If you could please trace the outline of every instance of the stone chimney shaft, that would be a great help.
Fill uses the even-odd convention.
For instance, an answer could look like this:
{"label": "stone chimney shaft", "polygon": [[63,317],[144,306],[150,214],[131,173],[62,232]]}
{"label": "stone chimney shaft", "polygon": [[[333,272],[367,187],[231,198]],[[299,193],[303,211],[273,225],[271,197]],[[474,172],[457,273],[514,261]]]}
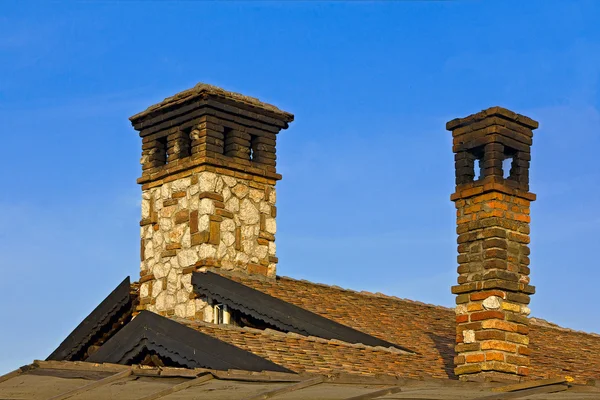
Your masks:
{"label": "stone chimney shaft", "polygon": [[195,298],[191,283],[191,273],[202,268],[218,268],[271,278],[275,277],[277,259],[275,250],[276,214],[275,182],[282,178],[276,171],[276,135],[293,120],[293,115],[253,98],[230,92],[208,85],[201,84],[167,99],[130,118],[133,125],[142,139],[142,176],[137,180],[142,187],[140,307],[165,315],[212,320],[212,315],[206,314],[206,301]]}

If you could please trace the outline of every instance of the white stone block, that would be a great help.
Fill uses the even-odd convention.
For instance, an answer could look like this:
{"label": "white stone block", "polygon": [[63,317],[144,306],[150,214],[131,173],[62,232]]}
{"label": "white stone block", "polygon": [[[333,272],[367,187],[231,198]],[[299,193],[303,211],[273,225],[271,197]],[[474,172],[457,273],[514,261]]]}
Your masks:
{"label": "white stone block", "polygon": [[260,218],[258,209],[254,205],[250,200],[246,199],[241,201],[239,216],[242,221],[247,224],[254,224],[258,223]]}
{"label": "white stone block", "polygon": [[264,197],[264,191],[252,188],[249,191],[249,196],[251,200],[257,203],[259,203]]}
{"label": "white stone block", "polygon": [[[201,244],[198,250],[198,256],[202,259],[210,258],[214,258],[216,254],[216,250],[215,246],[208,244]],[[197,260],[193,262],[195,263]]]}
{"label": "white stone block", "polygon": [[186,304],[177,304],[175,307],[175,316],[181,318],[185,318],[186,316]]}
{"label": "white stone block", "polygon": [[215,209],[214,208],[213,200],[206,198],[200,200],[199,205],[199,213],[202,214],[213,214]]}
{"label": "white stone block", "polygon": [[217,176],[215,173],[204,171],[199,174],[199,187],[201,192],[214,192],[215,190]]}
{"label": "white stone block", "polygon": [[144,298],[149,296],[149,283],[147,282],[145,282],[140,285],[140,297]]}
{"label": "white stone block", "polygon": [[485,309],[493,309],[491,310],[499,309],[501,306],[501,300],[499,297],[495,296],[490,296],[483,301],[482,304]]}
{"label": "white stone block", "polygon": [[177,192],[187,190],[188,186],[189,188],[191,184],[191,179],[189,178],[181,178],[172,182],[172,190],[173,192]]}
{"label": "white stone block", "polygon": [[180,267],[183,268],[190,266],[194,264],[198,261],[198,254],[193,249],[189,249],[187,250],[180,250],[177,254],[177,260]]}
{"label": "white stone block", "polygon": [[248,186],[245,184],[240,182],[235,186],[232,188],[232,192],[237,198],[241,199],[245,198],[248,194],[249,190]]}
{"label": "white stone block", "polygon": [[475,332],[472,330],[464,330],[463,333],[463,342],[466,343],[474,343],[475,341]]}
{"label": "white stone block", "polygon": [[276,222],[275,218],[266,218],[265,221],[265,228],[268,233],[275,234],[276,232]]}
{"label": "white stone block", "polygon": [[239,211],[240,205],[239,199],[235,197],[231,197],[230,199],[226,201],[225,205],[225,209],[233,213],[237,213]]}
{"label": "white stone block", "polygon": [[153,283],[152,292],[152,298],[156,298],[162,293],[163,293],[162,285],[162,281],[156,281]]}
{"label": "white stone block", "polygon": [[231,232],[235,231],[235,224],[233,220],[231,219],[224,219],[220,227],[221,232]]}
{"label": "white stone block", "polygon": [[236,185],[237,184],[237,180],[235,178],[227,176],[222,176],[222,178],[224,182],[228,187],[232,187]]}

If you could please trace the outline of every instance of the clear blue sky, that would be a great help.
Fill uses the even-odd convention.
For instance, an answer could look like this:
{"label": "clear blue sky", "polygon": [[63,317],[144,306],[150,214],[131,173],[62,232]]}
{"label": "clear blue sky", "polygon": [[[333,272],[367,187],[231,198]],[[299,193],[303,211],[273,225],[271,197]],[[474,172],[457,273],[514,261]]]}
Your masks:
{"label": "clear blue sky", "polygon": [[2,141],[0,207],[0,373],[47,356],[86,314],[127,274],[137,279],[139,268],[140,189],[134,180],[140,175],[140,140],[127,118],[164,98],[201,81],[256,97],[294,113],[297,119],[278,141],[278,166],[284,178],[278,185],[278,274],[450,306],[455,303],[449,287],[456,282],[455,210],[448,196],[454,191],[453,153],[445,122],[497,104],[541,121],[534,141],[530,188],[539,196],[532,208],[532,282],[538,290],[531,303],[533,315],[579,330],[600,332],[598,304],[600,215],[600,92],[600,1],[536,1],[358,2],[263,2],[92,2],[63,4],[55,2],[3,2],[0,12],[0,133]]}

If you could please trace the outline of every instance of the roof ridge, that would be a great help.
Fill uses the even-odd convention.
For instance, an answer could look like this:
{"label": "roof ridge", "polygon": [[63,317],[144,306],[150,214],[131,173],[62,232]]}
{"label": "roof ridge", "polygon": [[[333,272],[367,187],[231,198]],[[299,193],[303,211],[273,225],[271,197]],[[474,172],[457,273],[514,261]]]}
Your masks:
{"label": "roof ridge", "polygon": [[292,281],[297,282],[307,283],[312,285],[334,289],[344,292],[347,292],[370,297],[383,298],[387,299],[415,304],[423,306],[431,307],[447,311],[452,311],[454,310],[453,306],[452,308],[430,303],[421,302],[421,301],[398,297],[398,296],[389,295],[379,292],[375,292],[375,293],[363,290],[359,291],[353,289],[345,288],[335,285],[331,285],[322,283],[314,282],[304,279],[297,279],[285,276],[277,276],[278,279],[284,279]]}
{"label": "roof ridge", "polygon": [[557,330],[567,332],[583,334],[591,336],[600,338],[600,334],[593,332],[589,332],[567,328],[561,326],[544,319],[536,317],[532,317],[528,320],[535,325],[543,327]]}
{"label": "roof ridge", "polygon": [[[303,283],[350,293],[371,297],[389,299],[394,301],[414,304],[433,308],[446,311],[453,312],[455,308],[453,307],[447,307],[435,304],[427,303],[415,300],[389,295],[379,292],[359,291],[334,285],[310,281],[306,279],[298,279],[287,276],[277,276],[277,279]],[[548,321],[544,319],[536,317],[530,317],[530,321],[535,325],[567,332],[578,333],[594,337],[600,337],[600,333],[590,332],[563,327],[554,323]],[[239,276],[243,279],[254,280],[259,280],[252,277],[244,276]]]}
{"label": "roof ridge", "polygon": [[241,332],[246,332],[258,334],[266,336],[280,336],[331,345],[337,345],[354,348],[376,351],[380,351],[395,354],[413,355],[417,353],[412,353],[398,349],[394,347],[372,346],[361,343],[352,343],[346,342],[336,339],[326,339],[314,336],[306,336],[293,332],[282,332],[268,328],[264,330],[248,327],[240,327],[232,325],[217,325],[203,321],[183,319],[175,317],[173,320],[190,326],[201,326],[217,330],[229,330]]}

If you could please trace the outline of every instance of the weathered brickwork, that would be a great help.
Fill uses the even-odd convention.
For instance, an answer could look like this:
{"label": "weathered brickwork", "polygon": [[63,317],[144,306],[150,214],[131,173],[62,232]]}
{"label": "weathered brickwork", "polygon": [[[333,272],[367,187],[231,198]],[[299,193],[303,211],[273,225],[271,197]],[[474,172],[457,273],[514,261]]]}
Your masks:
{"label": "weathered brickwork", "polygon": [[212,320],[212,308],[207,306],[207,299],[195,298],[191,284],[191,273],[203,267],[219,268],[274,278],[277,261],[275,248],[276,218],[276,197],[275,184],[281,177],[276,171],[275,150],[276,134],[293,120],[293,116],[258,100],[202,84],[172,97],[131,118],[133,124],[142,138],[142,176],[138,180],[142,188],[140,309],[146,309],[164,315]]}
{"label": "weathered brickwork", "polygon": [[[533,132],[538,123],[528,118],[498,107],[494,107],[463,119],[451,120],[446,127],[453,132],[456,157],[456,191],[451,198],[455,203],[457,211],[458,257],[458,285],[451,287],[456,296],[456,342],[455,373],[463,380],[504,379],[519,379],[529,373],[529,309],[530,295],[536,291],[529,283],[530,202],[536,199],[529,191],[528,171]],[[506,159],[512,159],[509,172],[502,169]],[[478,179],[475,169],[477,159],[480,167]]]}

